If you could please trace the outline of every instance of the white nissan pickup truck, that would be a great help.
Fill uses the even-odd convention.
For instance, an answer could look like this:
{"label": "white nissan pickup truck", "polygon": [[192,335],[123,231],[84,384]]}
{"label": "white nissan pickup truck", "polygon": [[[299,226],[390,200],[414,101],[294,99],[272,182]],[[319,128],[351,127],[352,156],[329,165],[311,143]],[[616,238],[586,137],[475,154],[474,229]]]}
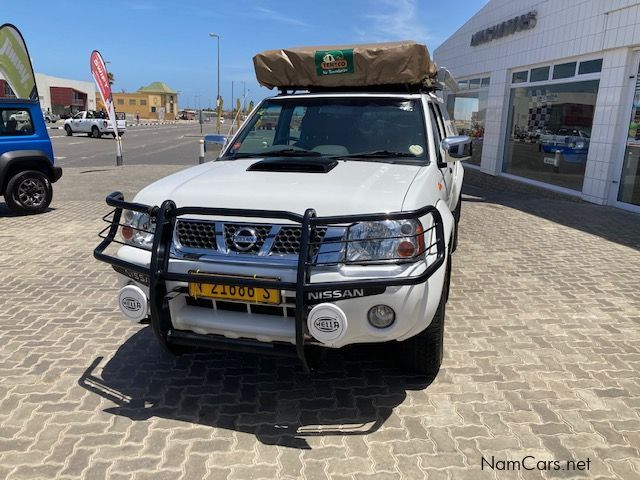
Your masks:
{"label": "white nissan pickup truck", "polygon": [[471,155],[471,139],[456,135],[439,97],[423,85],[406,92],[394,87],[320,91],[309,87],[302,94],[281,90],[280,94],[261,102],[213,161],[175,173],[144,188],[128,203],[118,191],[106,197],[113,209],[94,256],[112,265],[120,282],[119,305],[124,315],[134,322],[149,321],[158,340],[171,353],[181,353],[194,346],[298,356],[306,368],[311,352],[355,344],[385,342],[406,368],[434,379],[442,361],[445,311],[449,288],[452,254],[456,248],[464,171],[460,160]]}
{"label": "white nissan pickup truck", "polygon": [[[109,134],[115,136],[115,134],[112,123],[106,113],[101,111],[80,111],[72,117],[64,121],[64,126],[67,136],[71,136],[75,133],[84,133],[94,138],[99,138],[104,134]],[[123,136],[126,130],[126,122],[124,117],[124,113],[116,112],[116,121],[119,136]]]}

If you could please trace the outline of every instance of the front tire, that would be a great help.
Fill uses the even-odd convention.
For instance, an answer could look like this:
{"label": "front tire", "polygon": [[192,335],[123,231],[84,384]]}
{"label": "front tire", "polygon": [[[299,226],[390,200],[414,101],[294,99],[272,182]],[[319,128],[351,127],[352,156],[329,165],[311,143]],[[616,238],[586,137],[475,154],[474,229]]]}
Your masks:
{"label": "front tire", "polygon": [[90,136],[93,138],[101,138],[101,133],[97,126],[93,126],[91,130],[91,132]]}
{"label": "front tire", "polygon": [[5,193],[5,200],[8,207],[16,213],[27,214],[31,214],[40,213],[46,210],[52,201],[53,192],[50,180],[46,175],[38,171],[24,171],[14,175],[9,181]]}
{"label": "front tire", "polygon": [[65,125],[64,127],[67,136],[72,136],[73,133],[71,127],[69,125]]}
{"label": "front tire", "polygon": [[445,282],[438,307],[434,316],[429,326],[422,332],[406,340],[398,342],[396,346],[397,352],[397,357],[403,367],[417,374],[424,375],[427,382],[430,383],[435,379],[440,369],[442,362],[444,350],[444,327],[446,307],[446,290],[449,278],[445,278]]}

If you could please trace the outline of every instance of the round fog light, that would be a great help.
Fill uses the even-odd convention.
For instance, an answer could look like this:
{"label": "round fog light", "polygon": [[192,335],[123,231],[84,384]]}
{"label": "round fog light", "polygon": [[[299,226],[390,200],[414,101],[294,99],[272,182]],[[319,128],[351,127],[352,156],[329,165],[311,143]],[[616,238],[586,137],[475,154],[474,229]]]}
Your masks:
{"label": "round fog light", "polygon": [[392,325],[395,320],[395,314],[394,310],[390,307],[386,305],[376,305],[369,310],[367,316],[369,322],[373,327],[378,328],[386,328]]}

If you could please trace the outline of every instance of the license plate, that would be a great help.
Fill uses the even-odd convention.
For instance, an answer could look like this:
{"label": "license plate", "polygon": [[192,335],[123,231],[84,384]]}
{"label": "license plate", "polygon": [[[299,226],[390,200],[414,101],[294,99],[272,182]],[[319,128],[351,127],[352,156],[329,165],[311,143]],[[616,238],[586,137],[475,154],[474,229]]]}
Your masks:
{"label": "license plate", "polygon": [[[189,296],[196,298],[204,298],[224,300],[231,300],[249,303],[277,305],[281,303],[281,294],[280,290],[245,286],[213,284],[205,283],[189,282]],[[192,274],[219,277],[224,277],[224,275],[216,275],[191,272]],[[248,279],[254,277],[244,277]]]}

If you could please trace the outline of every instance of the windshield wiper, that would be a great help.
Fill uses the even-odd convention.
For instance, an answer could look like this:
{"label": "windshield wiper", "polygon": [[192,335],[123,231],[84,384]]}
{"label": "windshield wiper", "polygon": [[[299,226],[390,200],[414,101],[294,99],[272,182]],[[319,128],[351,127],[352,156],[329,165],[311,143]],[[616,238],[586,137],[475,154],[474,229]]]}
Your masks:
{"label": "windshield wiper", "polygon": [[377,150],[379,151],[363,152],[336,156],[330,157],[336,159],[356,159],[361,158],[365,159],[388,158],[416,158],[416,155],[406,152],[401,152],[385,150]]}
{"label": "windshield wiper", "polygon": [[318,152],[308,150],[287,148],[288,149],[274,150],[263,152],[241,153],[236,153],[231,156],[233,158],[243,158],[266,157],[288,157],[321,156],[322,154]]}

